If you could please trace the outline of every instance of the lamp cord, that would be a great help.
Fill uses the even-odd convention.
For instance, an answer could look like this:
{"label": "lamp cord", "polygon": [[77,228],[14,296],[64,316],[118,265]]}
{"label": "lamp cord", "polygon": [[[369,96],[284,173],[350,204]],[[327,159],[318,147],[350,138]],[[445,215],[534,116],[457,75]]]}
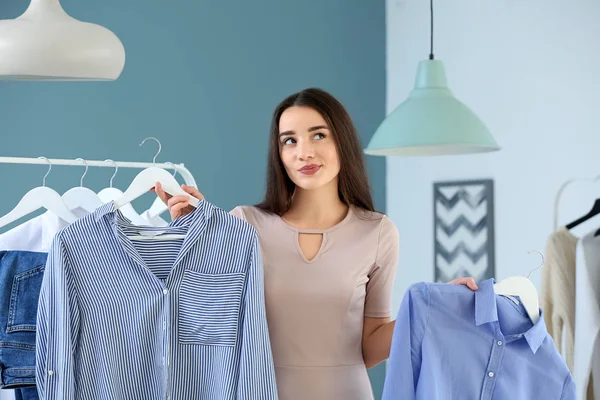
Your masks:
{"label": "lamp cord", "polygon": [[433,24],[434,26],[433,7],[433,0],[430,0],[430,50],[429,59],[432,60],[434,59],[433,48],[433,43],[434,29]]}

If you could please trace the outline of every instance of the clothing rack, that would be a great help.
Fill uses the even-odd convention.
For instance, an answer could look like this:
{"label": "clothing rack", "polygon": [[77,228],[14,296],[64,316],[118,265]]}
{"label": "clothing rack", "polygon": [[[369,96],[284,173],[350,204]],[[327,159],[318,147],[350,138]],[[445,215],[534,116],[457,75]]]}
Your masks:
{"label": "clothing rack", "polygon": [[600,181],[600,175],[592,178],[576,178],[570,179],[564,182],[560,187],[555,196],[554,204],[553,227],[555,231],[558,227],[558,216],[560,200],[565,189],[569,186],[574,183],[584,183],[582,182],[594,183]]}
{"label": "clothing rack", "polygon": [[149,163],[143,162],[117,161],[106,160],[106,161],[74,159],[57,159],[37,158],[15,157],[0,157],[0,164],[26,164],[49,165],[51,167],[56,165],[84,167],[95,167],[118,168],[130,168],[143,169],[151,167],[155,167],[174,170],[181,175],[187,185],[196,187],[197,186],[194,178],[190,171],[185,167],[183,163],[175,164],[169,162],[163,163],[157,163],[153,162]]}

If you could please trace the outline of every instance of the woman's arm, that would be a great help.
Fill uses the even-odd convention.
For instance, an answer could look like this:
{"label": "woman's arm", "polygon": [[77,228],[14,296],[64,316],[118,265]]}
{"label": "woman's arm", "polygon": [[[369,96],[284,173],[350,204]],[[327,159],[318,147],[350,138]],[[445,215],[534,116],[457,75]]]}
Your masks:
{"label": "woman's arm", "polygon": [[364,317],[362,344],[363,358],[367,369],[372,368],[384,361],[389,357],[393,332],[394,331],[395,321],[390,321],[390,318],[376,318]]}
{"label": "woman's arm", "polygon": [[[363,326],[362,347],[363,357],[367,370],[379,364],[389,358],[393,333],[395,325],[395,320],[390,322],[390,318],[375,318],[365,317]],[[465,285],[472,290],[477,290],[477,286],[474,278],[470,277],[458,278],[448,283],[453,284],[460,284]]]}

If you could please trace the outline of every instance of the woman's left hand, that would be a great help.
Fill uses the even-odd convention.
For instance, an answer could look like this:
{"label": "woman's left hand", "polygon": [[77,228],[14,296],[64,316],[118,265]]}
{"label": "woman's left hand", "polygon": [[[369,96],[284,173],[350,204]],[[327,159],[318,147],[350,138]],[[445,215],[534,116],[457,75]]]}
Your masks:
{"label": "woman's left hand", "polygon": [[472,290],[476,290],[479,288],[478,287],[473,277],[465,277],[463,278],[457,278],[447,283],[452,284],[458,284],[465,285],[468,287]]}

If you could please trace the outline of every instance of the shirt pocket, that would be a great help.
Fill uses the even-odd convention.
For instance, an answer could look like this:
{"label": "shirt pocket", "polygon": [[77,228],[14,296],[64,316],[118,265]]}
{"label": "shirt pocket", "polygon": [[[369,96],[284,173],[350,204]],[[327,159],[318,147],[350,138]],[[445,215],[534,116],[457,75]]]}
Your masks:
{"label": "shirt pocket", "polygon": [[45,266],[42,265],[21,273],[14,276],[11,292],[9,306],[7,328],[7,333],[23,331],[36,331],[36,320],[38,303]]}
{"label": "shirt pocket", "polygon": [[240,312],[245,281],[245,273],[206,274],[186,269],[182,282],[179,298],[179,342],[182,344],[212,346],[235,346],[237,338]]}

